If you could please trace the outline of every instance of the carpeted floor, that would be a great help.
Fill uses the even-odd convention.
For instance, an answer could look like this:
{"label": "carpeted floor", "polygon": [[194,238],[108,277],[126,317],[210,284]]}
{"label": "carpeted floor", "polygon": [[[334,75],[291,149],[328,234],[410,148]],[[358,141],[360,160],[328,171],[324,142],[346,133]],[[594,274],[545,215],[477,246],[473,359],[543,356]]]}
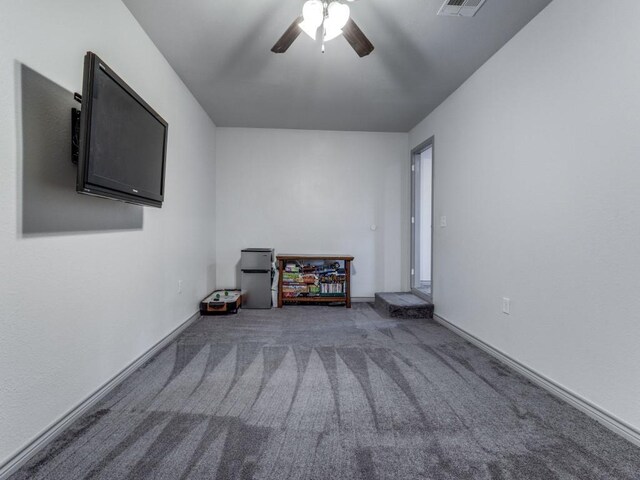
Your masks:
{"label": "carpeted floor", "polygon": [[173,343],[135,373],[15,475],[11,479],[223,479],[396,479],[640,479],[640,450],[566,404],[558,400],[433,321],[383,319],[368,304],[355,304],[353,309],[310,306],[291,306],[270,311],[242,310],[237,316],[204,318],[196,322]]}

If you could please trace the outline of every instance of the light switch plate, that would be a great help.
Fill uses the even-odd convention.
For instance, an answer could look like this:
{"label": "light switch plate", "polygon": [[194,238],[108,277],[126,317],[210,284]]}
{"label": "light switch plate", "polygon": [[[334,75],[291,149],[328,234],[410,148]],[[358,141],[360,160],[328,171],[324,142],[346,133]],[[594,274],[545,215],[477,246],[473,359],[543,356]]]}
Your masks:
{"label": "light switch plate", "polygon": [[510,315],[510,299],[506,297],[503,297],[502,302],[502,312],[505,314]]}

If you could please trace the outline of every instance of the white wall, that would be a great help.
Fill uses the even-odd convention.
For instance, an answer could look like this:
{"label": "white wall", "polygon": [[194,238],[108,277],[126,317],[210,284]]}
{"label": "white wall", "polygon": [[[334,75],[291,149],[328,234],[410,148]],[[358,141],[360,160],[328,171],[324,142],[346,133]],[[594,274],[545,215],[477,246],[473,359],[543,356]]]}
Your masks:
{"label": "white wall", "polygon": [[[555,0],[409,135],[412,147],[435,134],[435,218],[447,214],[448,228],[435,228],[434,297],[437,314],[640,429],[640,321],[640,143],[640,37],[638,33],[640,1],[620,0],[614,3],[595,0]],[[512,315],[501,314],[501,297],[512,298]]]}
{"label": "white wall", "polygon": [[222,286],[238,285],[237,265],[242,247],[274,247],[277,253],[341,253],[354,255],[355,274],[352,280],[352,295],[356,297],[372,296],[377,291],[396,291],[407,286],[403,266],[408,263],[407,253],[402,247],[407,232],[402,227],[409,197],[404,185],[408,177],[407,134],[228,128],[218,128],[216,148],[217,268],[217,285]]}
{"label": "white wall", "polygon": [[[6,459],[197,311],[198,302],[214,285],[215,269],[214,126],[123,4],[119,0],[31,1],[3,1],[0,16],[0,244],[0,465]],[[27,236],[21,230],[22,193],[21,62],[70,92],[81,91],[83,56],[88,49],[96,52],[169,122],[165,204],[162,209],[144,208],[142,228],[122,231],[61,232]],[[95,203],[97,213],[107,200],[77,195],[71,201]],[[68,187],[69,195],[76,195],[73,176]],[[177,293],[177,279],[184,281],[182,294]],[[115,202],[109,204],[115,212],[122,204]]]}

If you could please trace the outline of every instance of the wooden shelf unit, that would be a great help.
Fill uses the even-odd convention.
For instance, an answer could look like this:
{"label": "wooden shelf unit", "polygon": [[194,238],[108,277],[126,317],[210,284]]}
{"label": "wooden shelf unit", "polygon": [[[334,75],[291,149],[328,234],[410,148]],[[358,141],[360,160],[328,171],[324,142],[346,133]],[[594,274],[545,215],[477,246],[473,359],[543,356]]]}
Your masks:
{"label": "wooden shelf unit", "polygon": [[[278,300],[277,305],[280,309],[285,303],[331,303],[344,302],[347,309],[351,307],[350,282],[351,262],[355,257],[348,255],[303,255],[283,254],[277,255],[278,269]],[[287,262],[297,262],[303,264],[317,262],[320,261],[329,262],[333,261],[344,262],[345,278],[343,295],[284,297],[283,292],[285,266]]]}

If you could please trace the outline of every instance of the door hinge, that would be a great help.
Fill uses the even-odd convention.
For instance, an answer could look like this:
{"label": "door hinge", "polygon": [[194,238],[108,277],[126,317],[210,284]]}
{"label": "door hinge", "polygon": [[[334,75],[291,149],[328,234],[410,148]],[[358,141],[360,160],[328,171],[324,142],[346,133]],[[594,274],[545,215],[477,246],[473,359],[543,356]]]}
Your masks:
{"label": "door hinge", "polygon": [[414,276],[415,274],[415,270],[413,269],[411,269],[411,275]]}
{"label": "door hinge", "polygon": [[415,164],[412,164],[411,169],[412,172],[415,172]]}
{"label": "door hinge", "polygon": [[411,217],[411,223],[414,224],[415,222],[415,217]]}

